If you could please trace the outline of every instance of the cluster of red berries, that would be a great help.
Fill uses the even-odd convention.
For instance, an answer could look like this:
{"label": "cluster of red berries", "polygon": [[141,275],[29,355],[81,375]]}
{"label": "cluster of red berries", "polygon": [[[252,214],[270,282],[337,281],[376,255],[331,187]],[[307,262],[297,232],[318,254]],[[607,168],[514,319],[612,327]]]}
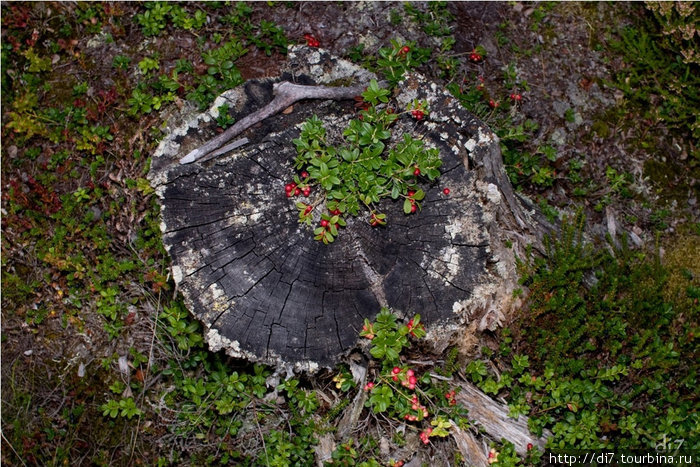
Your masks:
{"label": "cluster of red berries", "polygon": [[287,198],[288,197],[298,196],[302,194],[307,197],[311,194],[311,188],[308,184],[302,187],[298,187],[296,183],[293,182],[285,185],[285,190]]}
{"label": "cluster of red berries", "polygon": [[[416,376],[414,370],[410,369],[404,370],[397,366],[392,369],[392,380],[395,382],[401,381],[402,386],[406,387],[411,390],[414,390],[418,381]],[[427,416],[427,413],[424,415]]]}
{"label": "cluster of red berries", "polygon": [[475,50],[474,50],[470,53],[469,58],[469,60],[473,62],[477,63],[483,60],[483,56],[480,54]]}
{"label": "cluster of red berries", "polygon": [[[421,414],[423,418],[427,418],[429,414],[427,408],[421,404],[419,402],[417,395],[413,394],[411,401],[411,409]],[[403,417],[408,421],[416,421],[420,418],[417,415],[407,414]]]}
{"label": "cluster of red berries", "polygon": [[428,444],[429,442],[429,438],[433,430],[430,426],[420,433],[419,437],[424,444]]}
{"label": "cluster of red berries", "polygon": [[[322,219],[320,222],[320,226],[326,230],[330,229],[331,223],[330,221],[326,219]],[[330,211],[330,214],[334,216],[340,215],[341,211],[337,209]],[[340,227],[339,223],[334,223],[336,230]]]}
{"label": "cluster of red berries", "polygon": [[307,45],[311,47],[318,47],[320,46],[320,42],[313,36],[312,35],[307,33],[303,36],[306,41],[307,41]]}
{"label": "cluster of red berries", "polygon": [[489,105],[490,107],[495,109],[495,108],[499,107],[500,103],[491,99],[489,101]]}
{"label": "cluster of red berries", "polygon": [[518,102],[522,100],[522,95],[518,93],[511,93],[510,95],[510,99],[514,101]]}
{"label": "cluster of red berries", "polygon": [[[288,197],[298,196],[302,194],[306,197],[310,196],[311,190],[310,185],[306,184],[302,186],[297,186],[296,182],[292,182],[285,185],[285,190],[287,198]],[[305,171],[301,172],[301,178],[305,181],[307,181],[309,177],[309,173]]]}
{"label": "cluster of red berries", "polygon": [[424,327],[422,323],[421,323],[416,326],[413,319],[411,319],[407,324],[407,326],[409,333],[412,337],[417,337],[414,330],[419,329],[424,330]]}
{"label": "cluster of red berries", "polygon": [[425,116],[425,114],[423,110],[419,109],[416,109],[411,111],[412,116],[417,120],[422,120]]}
{"label": "cluster of red berries", "polygon": [[445,397],[448,401],[449,405],[453,406],[456,405],[456,392],[453,390],[446,393],[445,392]]}
{"label": "cluster of red berries", "polygon": [[[407,195],[411,205],[411,209],[410,212],[414,214],[417,210],[416,200],[412,197],[415,195],[415,191],[408,191]],[[414,176],[419,176],[421,172],[420,173],[420,169],[416,167],[414,171]]]}
{"label": "cluster of red berries", "polygon": [[364,386],[364,390],[366,391],[370,391],[375,387],[375,383],[373,382],[369,382]]}

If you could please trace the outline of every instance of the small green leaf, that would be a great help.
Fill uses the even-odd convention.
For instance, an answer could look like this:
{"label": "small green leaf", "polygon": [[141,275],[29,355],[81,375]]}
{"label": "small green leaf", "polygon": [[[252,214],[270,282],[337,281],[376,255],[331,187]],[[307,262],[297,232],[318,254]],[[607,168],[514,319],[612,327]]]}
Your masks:
{"label": "small green leaf", "polygon": [[412,205],[409,199],[405,199],[403,206],[403,210],[405,214],[409,214],[411,213]]}

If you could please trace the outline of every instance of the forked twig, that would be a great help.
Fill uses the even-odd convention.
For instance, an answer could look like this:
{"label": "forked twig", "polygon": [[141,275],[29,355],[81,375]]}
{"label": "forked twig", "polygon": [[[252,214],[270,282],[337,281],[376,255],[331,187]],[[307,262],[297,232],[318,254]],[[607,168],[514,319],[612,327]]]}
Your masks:
{"label": "forked twig", "polygon": [[222,133],[201,146],[195,149],[180,159],[180,164],[187,164],[198,160],[206,156],[214,157],[228,151],[230,147],[221,148],[223,145],[250,127],[259,122],[282,111],[298,101],[306,99],[328,99],[337,100],[350,99],[361,94],[365,89],[367,85],[360,85],[344,87],[299,85],[286,81],[273,84],[274,99],[264,107],[246,116]]}

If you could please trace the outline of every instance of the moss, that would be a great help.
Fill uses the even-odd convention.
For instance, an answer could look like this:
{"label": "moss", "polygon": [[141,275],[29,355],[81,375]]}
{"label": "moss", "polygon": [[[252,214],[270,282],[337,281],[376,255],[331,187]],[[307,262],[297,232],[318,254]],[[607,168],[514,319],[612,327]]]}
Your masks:
{"label": "moss", "polygon": [[690,233],[681,235],[672,239],[664,246],[665,252],[663,263],[668,272],[668,280],[663,292],[665,301],[673,304],[677,310],[698,310],[697,299],[689,296],[688,291],[691,287],[700,288],[700,236]]}
{"label": "moss", "polygon": [[596,120],[592,125],[592,130],[597,136],[605,139],[610,136],[610,129],[608,125],[605,121],[601,120]]}
{"label": "moss", "polygon": [[644,177],[648,177],[660,198],[661,203],[671,203],[676,202],[679,206],[683,206],[687,202],[690,189],[693,190],[698,194],[698,186],[689,185],[693,177],[697,178],[700,169],[696,168],[692,169],[686,164],[671,160],[661,161],[654,159],[649,159],[644,163],[643,170]]}

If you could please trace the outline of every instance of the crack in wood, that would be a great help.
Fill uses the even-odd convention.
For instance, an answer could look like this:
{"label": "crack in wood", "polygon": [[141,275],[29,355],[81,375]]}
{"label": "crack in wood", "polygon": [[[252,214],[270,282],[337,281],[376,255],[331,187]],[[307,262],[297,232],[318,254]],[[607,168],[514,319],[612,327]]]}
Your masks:
{"label": "crack in wood", "polygon": [[[156,191],[162,204],[164,243],[173,260],[181,290],[194,314],[206,324],[216,346],[228,341],[230,353],[271,363],[332,364],[354,346],[364,318],[372,318],[382,306],[391,306],[402,316],[420,311],[425,323],[481,319],[470,303],[493,303],[495,298],[476,296],[508,288],[481,286],[503,280],[498,274],[511,271],[512,252],[493,244],[499,240],[494,222],[502,216],[510,216],[512,227],[527,217],[519,210],[516,219],[507,211],[515,207],[484,188],[489,183],[507,183],[498,151],[498,140],[484,125],[458,106],[456,100],[412,74],[395,96],[401,106],[417,99],[427,99],[432,111],[422,123],[401,114],[393,127],[398,139],[405,133],[420,137],[428,147],[438,148],[443,164],[439,181],[428,186],[420,215],[404,216],[397,201],[380,202],[379,211],[391,213],[388,226],[374,229],[361,219],[350,219],[335,243],[326,246],[312,240],[311,230],[299,223],[294,201],[286,198],[281,187],[294,176],[293,160],[297,153],[290,141],[298,135],[300,123],[314,113],[328,123],[328,138],[340,138],[349,118],[350,106],[300,100],[291,114],[274,116],[257,130],[246,130],[251,143],[211,162],[178,165],[178,151],[200,146],[210,129],[179,128],[158,147],[163,153],[153,157],[151,180],[157,181]],[[238,122],[271,97],[272,80],[250,83],[225,95]],[[499,264],[493,265],[488,251],[499,251]],[[452,189],[449,197],[441,194],[444,187]],[[211,114],[196,121],[211,121]],[[328,61],[333,68],[342,61]],[[313,83],[310,78],[300,77],[304,82]]]}

